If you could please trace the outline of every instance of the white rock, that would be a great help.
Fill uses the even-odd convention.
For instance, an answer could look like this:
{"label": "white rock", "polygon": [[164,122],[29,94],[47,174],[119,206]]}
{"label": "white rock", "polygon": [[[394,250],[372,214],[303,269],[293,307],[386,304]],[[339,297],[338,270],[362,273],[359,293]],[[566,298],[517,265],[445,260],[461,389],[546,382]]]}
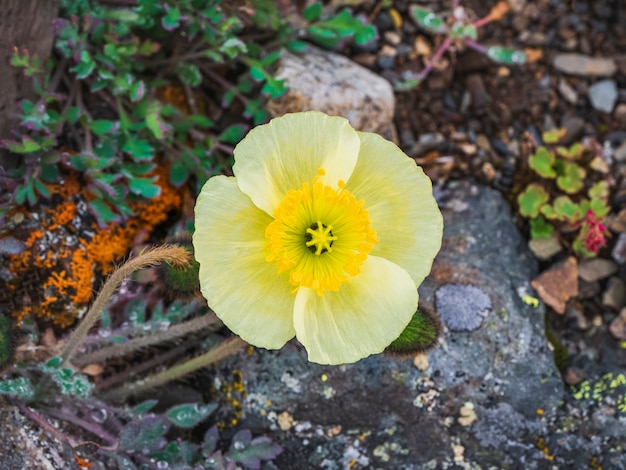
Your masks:
{"label": "white rock", "polygon": [[573,53],[566,53],[556,55],[553,61],[553,66],[563,72],[575,75],[586,76],[612,76],[616,71],[617,67],[615,61],[612,59],[586,56],[581,54]]}
{"label": "white rock", "polygon": [[281,97],[267,103],[267,108],[274,117],[290,112],[317,110],[332,115],[344,116],[357,130],[378,133],[389,139],[397,141],[393,120],[395,107],[395,100],[392,86],[388,81],[341,55],[314,47],[309,45],[304,53],[297,55],[287,52],[282,57],[275,77],[285,79],[285,83],[289,90]]}
{"label": "white rock", "polygon": [[588,95],[590,102],[594,109],[606,113],[610,113],[612,112],[618,98],[618,93],[617,86],[614,80],[606,79],[597,82],[590,86],[588,91]]}

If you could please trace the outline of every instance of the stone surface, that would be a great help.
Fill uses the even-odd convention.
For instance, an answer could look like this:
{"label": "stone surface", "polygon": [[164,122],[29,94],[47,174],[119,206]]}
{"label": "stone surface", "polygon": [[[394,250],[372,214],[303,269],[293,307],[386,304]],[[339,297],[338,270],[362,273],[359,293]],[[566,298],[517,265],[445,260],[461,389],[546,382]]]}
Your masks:
{"label": "stone surface", "polygon": [[571,298],[578,295],[578,274],[576,258],[570,256],[565,260],[554,265],[530,282],[532,286],[543,301],[554,309],[558,313],[562,314],[565,312],[566,302]]}
{"label": "stone surface", "polygon": [[472,285],[462,284],[444,284],[436,291],[435,296],[436,311],[450,331],[473,331],[480,327],[484,319],[488,314],[492,307],[491,301],[487,293],[478,287]]}
{"label": "stone surface", "polygon": [[578,273],[579,277],[587,282],[592,282],[607,278],[616,272],[617,272],[618,268],[617,264],[609,259],[599,258],[595,258],[581,261],[578,265]]}
{"label": "stone surface", "polygon": [[575,75],[588,76],[610,76],[614,74],[617,68],[614,60],[608,58],[592,57],[581,54],[573,53],[566,53],[562,54],[557,54],[554,58],[553,63],[554,67],[563,72]]}
{"label": "stone surface", "polygon": [[557,236],[553,236],[545,238],[539,238],[531,239],[528,243],[528,247],[539,260],[546,260],[557,254],[562,250],[562,246],[559,241]]}
{"label": "stone surface", "polygon": [[622,341],[626,341],[626,308],[623,308],[620,313],[611,323],[609,327],[610,333],[617,339]]}
{"label": "stone surface", "polygon": [[626,290],[624,282],[619,277],[612,277],[608,280],[606,288],[602,296],[602,304],[604,307],[608,307],[618,311],[623,307],[626,297]]}
{"label": "stone surface", "polygon": [[595,83],[588,89],[588,97],[593,108],[601,112],[608,113],[612,112],[618,98],[618,92],[616,82],[613,80],[608,79],[606,80],[602,80]]}
{"label": "stone surface", "polygon": [[529,281],[536,273],[536,262],[514,225],[507,204],[498,192],[462,183],[438,197],[444,213],[444,242],[431,274],[420,288],[421,303],[433,307],[436,292],[446,285],[473,285],[488,296],[491,306],[477,330],[456,332],[446,328],[441,343],[417,369],[412,359],[403,360],[381,355],[369,357],[354,364],[332,367],[308,363],[303,349],[294,340],[280,351],[256,350],[252,356],[242,355],[232,358],[223,365],[226,374],[233,369],[242,370],[247,393],[242,424],[277,439],[286,450],[274,463],[282,470],[313,468],[343,469],[378,468],[408,469],[441,468],[513,468],[524,461],[524,468],[548,468],[552,465],[572,465],[578,458],[587,462],[593,450],[590,439],[581,435],[579,445],[557,452],[559,435],[546,442],[557,457],[551,463],[536,445],[540,437],[550,435],[548,425],[563,398],[563,387],[543,332],[543,307],[533,308],[521,299],[531,292]]}
{"label": "stone surface", "polygon": [[275,78],[284,79],[289,90],[284,96],[267,102],[267,109],[274,117],[290,112],[317,110],[333,115],[346,117],[357,130],[378,133],[391,140],[396,140],[396,133],[393,123],[395,104],[393,89],[388,81],[341,55],[314,47],[309,45],[303,54],[297,55],[287,52],[281,56],[279,67]]}

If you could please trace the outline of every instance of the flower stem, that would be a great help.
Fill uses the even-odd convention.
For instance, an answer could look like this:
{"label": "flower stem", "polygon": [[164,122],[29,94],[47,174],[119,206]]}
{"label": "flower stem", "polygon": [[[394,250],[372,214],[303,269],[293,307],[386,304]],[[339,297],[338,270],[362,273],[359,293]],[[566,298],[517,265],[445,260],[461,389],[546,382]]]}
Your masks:
{"label": "flower stem", "polygon": [[451,46],[452,42],[452,38],[446,38],[439,48],[436,52],[423,70],[418,74],[417,79],[420,84],[430,72],[433,68],[435,64],[439,61],[447,49]]}
{"label": "flower stem", "polygon": [[174,245],[165,245],[148,250],[131,259],[114,271],[105,283],[88,312],[70,337],[61,355],[63,361],[63,365],[67,367],[77,348],[90,330],[99,318],[101,313],[111,296],[117,289],[123,280],[129,275],[138,270],[163,261],[169,262],[176,266],[183,267],[189,263],[189,252],[184,248]]}
{"label": "flower stem", "polygon": [[200,369],[215,363],[241,350],[247,343],[238,337],[231,337],[212,349],[201,355],[146,378],[133,383],[126,384],[119,388],[103,394],[101,398],[107,401],[125,401],[129,396],[140,395],[145,392],[169,382],[180,379]]}
{"label": "flower stem", "polygon": [[75,358],[73,362],[76,366],[84,366],[88,364],[103,362],[112,357],[125,355],[136,350],[160,343],[170,341],[193,332],[201,330],[220,323],[216,316],[208,312],[207,314],[173,326],[164,331],[160,331],[154,332],[149,335],[138,337],[121,344],[117,344],[99,349],[93,352],[85,354]]}

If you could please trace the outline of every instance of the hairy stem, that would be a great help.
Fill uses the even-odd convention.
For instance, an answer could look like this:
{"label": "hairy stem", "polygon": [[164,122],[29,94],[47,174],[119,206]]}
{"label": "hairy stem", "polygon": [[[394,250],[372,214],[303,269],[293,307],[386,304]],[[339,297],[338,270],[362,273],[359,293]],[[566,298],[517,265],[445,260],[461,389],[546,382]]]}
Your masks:
{"label": "hairy stem", "polygon": [[180,379],[200,369],[213,364],[237,352],[248,344],[238,337],[233,337],[224,341],[219,345],[201,355],[156,374],[149,376],[134,383],[127,384],[119,388],[104,394],[103,399],[110,401],[125,401],[130,396],[140,395],[145,392],[169,382]]}
{"label": "hairy stem", "polygon": [[111,274],[100,291],[91,307],[76,329],[70,337],[61,355],[63,359],[63,364],[67,367],[78,346],[99,318],[101,313],[109,299],[126,277],[136,271],[163,261],[172,263],[173,265],[183,267],[189,264],[189,252],[184,248],[174,245],[165,245],[148,250],[129,260]]}
{"label": "hairy stem", "polygon": [[121,344],[117,344],[102,348],[91,353],[84,354],[74,359],[73,362],[76,366],[84,366],[88,364],[103,362],[112,357],[125,355],[136,350],[156,344],[167,342],[196,331],[221,323],[214,314],[209,313],[193,319],[173,326],[164,331],[153,332],[149,335],[138,337]]}

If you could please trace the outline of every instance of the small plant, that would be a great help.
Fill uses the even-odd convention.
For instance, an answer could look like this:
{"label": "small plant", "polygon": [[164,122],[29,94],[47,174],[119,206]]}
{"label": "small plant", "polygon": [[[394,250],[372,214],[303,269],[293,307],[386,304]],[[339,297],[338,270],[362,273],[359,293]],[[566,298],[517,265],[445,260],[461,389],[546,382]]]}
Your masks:
{"label": "small plant", "polygon": [[495,5],[486,17],[473,21],[467,9],[459,5],[459,0],[454,0],[451,15],[446,18],[438,15],[429,10],[418,5],[411,5],[410,11],[411,16],[420,27],[432,33],[446,35],[445,39],[423,70],[418,74],[409,71],[404,74],[401,81],[396,84],[396,90],[401,91],[408,91],[419,85],[431,71],[447,50],[452,48],[461,49],[469,47],[482,53],[495,62],[509,65],[526,63],[526,56],[524,52],[499,46],[492,46],[486,47],[476,42],[479,29],[490,22],[500,20],[510,9],[507,1],[501,1]]}
{"label": "small plant", "polygon": [[607,230],[603,222],[610,209],[608,201],[609,191],[609,183],[605,177],[608,169],[606,162],[588,147],[580,143],[576,143],[568,147],[558,145],[559,140],[564,134],[564,130],[559,129],[543,133],[544,146],[539,146],[529,159],[528,165],[540,182],[528,184],[517,198],[520,215],[529,220],[531,239],[551,237],[555,231],[561,233],[560,241],[565,241],[565,235],[574,234],[571,248],[578,256],[587,257],[597,256],[599,250],[606,245]]}

